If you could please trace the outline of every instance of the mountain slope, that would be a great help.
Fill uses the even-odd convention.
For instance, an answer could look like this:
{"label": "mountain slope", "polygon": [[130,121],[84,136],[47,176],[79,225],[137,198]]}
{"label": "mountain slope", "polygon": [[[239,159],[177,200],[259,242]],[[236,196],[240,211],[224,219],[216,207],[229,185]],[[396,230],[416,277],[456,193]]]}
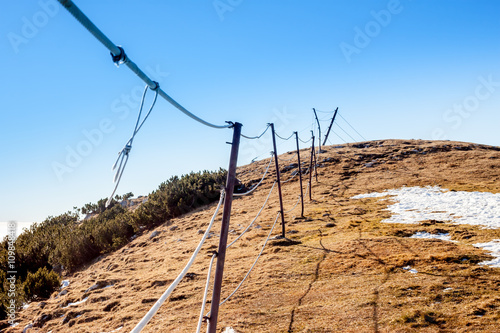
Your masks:
{"label": "mountain slope", "polygon": [[[448,221],[427,221],[421,224],[388,224],[380,221],[390,216],[385,202],[374,199],[351,200],[353,195],[409,186],[437,185],[450,190],[500,192],[500,148],[448,141],[381,140],[333,147],[322,147],[326,151],[318,156],[318,181],[312,180],[312,202],[305,196],[305,219],[300,219],[300,205],[285,215],[288,240],[271,239],[254,269],[239,291],[219,309],[219,331],[229,325],[239,332],[436,332],[496,331],[500,318],[500,269],[477,265],[491,256],[471,244],[500,239],[500,230],[453,224]],[[133,328],[180,272],[193,252],[215,209],[213,204],[170,221],[155,229],[157,235],[152,237],[152,231],[144,232],[119,251],[103,256],[87,267],[66,277],[70,282],[65,295],[54,294],[49,300],[34,303],[17,315],[21,323],[5,332],[21,332],[30,322],[35,326],[26,332],[128,332]],[[207,240],[189,274],[180,284],[143,332],[193,332],[196,328],[211,253],[217,249],[220,213],[213,229],[214,235]],[[227,251],[222,298],[231,293],[245,275],[259,253],[279,210],[276,188],[253,228]],[[267,197],[275,178],[274,172],[270,172],[259,188],[251,195],[234,199],[229,241],[234,240],[255,216]],[[238,168],[239,179],[246,184],[256,184],[269,163],[268,159]],[[293,208],[299,195],[298,176],[282,186],[285,210]],[[416,239],[407,237],[418,231],[450,234],[455,243],[432,239]],[[282,180],[288,180],[297,168],[293,160],[280,163]],[[301,150],[302,161],[309,161],[309,150]],[[279,235],[282,226],[276,225],[272,235]],[[288,152],[280,157],[286,159],[294,155]],[[408,266],[419,272],[409,272]]]}

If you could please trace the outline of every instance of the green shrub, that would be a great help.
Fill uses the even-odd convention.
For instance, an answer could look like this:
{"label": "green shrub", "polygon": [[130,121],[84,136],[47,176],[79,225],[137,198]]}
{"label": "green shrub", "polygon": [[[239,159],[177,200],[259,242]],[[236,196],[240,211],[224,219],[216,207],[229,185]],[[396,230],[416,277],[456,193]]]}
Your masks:
{"label": "green shrub", "polygon": [[39,269],[36,273],[29,272],[24,282],[23,289],[25,295],[28,300],[32,300],[36,298],[49,298],[53,291],[57,289],[60,286],[61,282],[59,275],[53,271],[50,271],[45,267]]}
{"label": "green shrub", "polygon": [[[31,299],[36,295],[40,297],[49,297],[52,291],[59,286],[59,278],[54,271],[48,271],[50,267],[72,271],[90,262],[100,255],[117,249],[128,243],[132,235],[145,227],[150,228],[163,223],[167,220],[188,212],[196,208],[218,200],[221,188],[225,182],[226,171],[222,169],[212,172],[206,171],[187,174],[180,177],[175,176],[164,182],[148,196],[148,201],[139,206],[134,212],[125,209],[114,199],[109,207],[105,207],[106,198],[94,204],[90,203],[79,209],[54,217],[49,217],[41,223],[34,224],[16,239],[16,266],[18,273],[18,282],[25,281],[19,293],[24,292],[27,299]],[[0,269],[7,271],[7,265],[5,252],[8,246],[5,238],[0,245]],[[79,222],[79,211],[87,213],[97,213],[97,217]],[[4,298],[4,290],[0,289],[0,300]],[[0,303],[0,319],[4,310]],[[128,193],[122,197],[130,197],[133,193]]]}

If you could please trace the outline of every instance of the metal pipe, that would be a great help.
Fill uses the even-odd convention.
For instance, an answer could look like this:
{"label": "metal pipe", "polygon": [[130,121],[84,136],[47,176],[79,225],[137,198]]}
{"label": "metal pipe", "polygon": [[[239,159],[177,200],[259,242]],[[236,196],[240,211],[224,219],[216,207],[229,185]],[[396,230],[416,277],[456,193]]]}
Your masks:
{"label": "metal pipe", "polygon": [[323,142],[323,146],[325,145],[330,132],[332,126],[336,117],[338,110],[338,106],[335,111],[328,129]]}
{"label": "metal pipe", "polygon": [[280,204],[280,208],[282,223],[282,236],[284,239],[285,235],[285,223],[282,196],[280,177],[279,164],[276,145],[276,140],[275,135],[274,124],[272,123],[269,125],[271,126],[273,142],[274,155],[275,157],[276,175],[278,186],[279,200]]}
{"label": "metal pipe", "polygon": [[221,297],[221,290],[227,242],[233,195],[236,177],[236,170],[242,124],[236,122],[233,126],[234,129],[230,157],[225,193],[226,193],[224,204],[220,237],[216,268],[214,282],[214,287],[212,297],[210,316],[208,323],[208,333],[216,333],[220,299]]}
{"label": "metal pipe", "polygon": [[303,219],[304,215],[304,210],[303,191],[302,176],[301,163],[300,156],[299,145],[298,132],[294,132],[294,133],[296,137],[296,142],[298,161],[298,168],[300,184],[300,188],[301,204],[301,216]]}
{"label": "metal pipe", "polygon": [[310,158],[309,175],[309,196],[310,202],[312,199],[312,171],[313,160],[314,150],[314,142],[315,138],[313,132],[312,135],[312,142]]}
{"label": "metal pipe", "polygon": [[[315,149],[313,149],[314,161],[314,169],[316,182],[318,182],[318,177],[317,168],[318,164],[317,161],[317,157]],[[314,145],[314,139],[313,141],[313,147]]]}
{"label": "metal pipe", "polygon": [[319,140],[318,140],[319,142],[319,150],[321,153],[321,129],[320,124],[315,108],[313,108],[313,110],[318,126],[319,136],[318,134]]}

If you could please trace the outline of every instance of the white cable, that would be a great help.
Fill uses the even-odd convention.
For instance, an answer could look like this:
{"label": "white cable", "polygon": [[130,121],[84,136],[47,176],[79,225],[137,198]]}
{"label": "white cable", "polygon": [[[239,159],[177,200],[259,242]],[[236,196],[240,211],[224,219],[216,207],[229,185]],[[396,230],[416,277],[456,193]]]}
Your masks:
{"label": "white cable", "polygon": [[280,215],[279,211],[272,227],[264,244],[258,256],[249,270],[243,279],[233,292],[223,301],[219,304],[221,305],[223,304],[231,298],[238,290],[247,278],[255,266],[258,260],[261,256],[265,248],[274,228],[278,219]]}
{"label": "white cable", "polygon": [[184,269],[181,272],[168,288],[148,312],[141,320],[131,332],[132,333],[137,333],[142,331],[142,330],[152,318],[179,283],[184,277],[194,262],[197,255],[201,249],[212,227],[216,217],[222,204],[223,200],[225,196],[225,192],[221,190],[220,200],[217,207],[207,228],[201,240]]}
{"label": "white cable", "polygon": [[201,328],[204,316],[204,309],[205,309],[208,292],[210,281],[211,273],[214,260],[217,255],[215,252],[210,261],[210,262],[208,270],[206,283],[205,288],[204,296],[203,297],[201,309],[197,327],[196,333],[200,333]]}
{"label": "white cable", "polygon": [[117,47],[114,43],[110,41],[71,0],[57,0],[69,12],[97,39],[111,52],[113,58],[120,58],[114,63],[119,64],[124,64],[149,86],[152,90],[157,90],[160,96],[161,96],[175,107],[186,115],[199,122],[207,126],[214,128],[230,128],[233,124],[223,125],[214,125],[194,115],[173,99],[161,89],[160,89],[158,84],[150,79],[132,60],[125,55],[125,53],[121,47]]}
{"label": "white cable", "polygon": [[293,159],[297,154],[297,152],[295,152],[295,154],[291,157],[287,159],[285,159],[281,158],[280,161],[289,161]]}
{"label": "white cable", "polygon": [[251,137],[241,134],[241,136],[247,139],[258,139],[264,135],[266,133],[270,126],[270,124],[267,124],[267,126],[265,130],[258,136]]}
{"label": "white cable", "polygon": [[298,198],[298,199],[295,205],[290,210],[283,212],[285,213],[289,213],[295,209],[300,201],[301,197],[300,194]]}
{"label": "white cable", "polygon": [[339,113],[338,115],[354,130],[363,140],[367,141],[352,125]]}
{"label": "white cable", "polygon": [[275,135],[279,138],[286,141],[290,139],[294,134],[293,132],[288,138],[281,137],[278,133],[275,132]]}
{"label": "white cable", "polygon": [[286,183],[290,181],[295,177],[296,177],[299,172],[298,173],[298,169],[297,172],[291,177],[285,181],[281,182],[282,184]]}
{"label": "white cable", "polygon": [[[243,279],[233,292],[223,301],[218,306],[222,305],[232,297],[238,290],[247,278],[255,266],[258,260],[261,256],[270,237],[278,219],[280,215],[279,211],[272,227],[264,244],[258,256],[249,270]],[[208,312],[206,316],[210,316],[210,312]]]}
{"label": "white cable", "polygon": [[355,139],[348,133],[337,123],[336,122],[337,127],[338,127],[347,135],[354,141],[352,142],[354,142],[358,141]]}
{"label": "white cable", "polygon": [[112,168],[112,170],[115,170],[119,162],[119,165],[113,180],[115,184],[116,184],[112,193],[108,199],[105,206],[108,207],[111,202],[119,184],[129,157],[129,154],[131,150],[133,141],[136,135],[143,125],[149,116],[156,102],[158,94],[158,90],[155,90],[155,96],[153,101],[144,119],[140,122],[142,112],[146,95],[149,88],[146,84],[141,101],[138,116],[135,127],[133,133],[131,137],[128,141],[123,149],[118,153],[118,157],[115,163]]}
{"label": "white cable", "polygon": [[312,139],[312,137],[308,140],[305,141],[301,139],[300,138],[299,136],[299,141],[301,141],[303,143],[307,143],[311,141]]}
{"label": "white cable", "polygon": [[275,181],[265,201],[263,205],[253,220],[241,234],[228,245],[227,246],[226,248],[228,248],[232,245],[240,238],[245,234],[257,219],[266,205],[275,186],[277,182]]}
{"label": "white cable", "polygon": [[271,156],[270,161],[265,171],[263,176],[259,182],[259,183],[255,185],[252,189],[244,193],[233,193],[233,196],[237,196],[235,197],[241,196],[245,196],[251,193],[261,184],[265,177],[268,171],[270,166],[273,159],[273,156]]}

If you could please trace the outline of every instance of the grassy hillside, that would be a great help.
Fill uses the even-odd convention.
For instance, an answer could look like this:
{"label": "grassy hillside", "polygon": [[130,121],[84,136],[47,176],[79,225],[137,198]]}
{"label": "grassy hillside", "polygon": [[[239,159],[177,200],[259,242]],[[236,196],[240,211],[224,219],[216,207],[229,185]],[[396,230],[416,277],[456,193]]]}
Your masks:
{"label": "grassy hillside", "polygon": [[[499,147],[444,141],[417,141],[386,140],[322,148],[327,151],[318,156],[318,181],[312,182],[312,201],[306,196],[305,219],[300,218],[300,205],[285,215],[288,240],[271,239],[251,275],[236,294],[220,308],[219,329],[230,326],[242,332],[496,332],[500,318],[500,269],[477,265],[491,257],[471,244],[500,239],[500,231],[433,220],[418,224],[389,224],[380,222],[391,214],[384,210],[388,203],[374,199],[351,200],[354,195],[405,186],[439,185],[451,190],[500,192]],[[117,251],[103,254],[77,270],[63,276],[71,282],[64,295],[55,293],[47,300],[33,302],[19,314],[20,324],[4,332],[18,332],[31,322],[35,326],[26,332],[110,332],[122,327],[121,331],[130,331],[175,278],[192,254],[215,209],[213,203],[161,223],[152,231],[137,230],[137,237]],[[220,223],[220,213],[210,236],[189,273],[143,332],[193,332],[196,327],[210,255],[217,248]],[[227,253],[222,298],[231,293],[245,275],[260,251],[279,209],[276,188],[256,223]],[[234,199],[229,241],[236,238],[258,212],[275,181],[273,171],[252,195]],[[245,184],[258,183],[269,159],[238,168],[239,178]],[[282,186],[285,210],[293,208],[299,193],[298,176]],[[408,238],[417,231],[436,233],[448,232],[456,242]],[[289,179],[296,169],[293,160],[281,164],[283,181]],[[280,234],[281,226],[276,226],[272,236]],[[418,273],[408,272],[407,266],[417,269]]]}

